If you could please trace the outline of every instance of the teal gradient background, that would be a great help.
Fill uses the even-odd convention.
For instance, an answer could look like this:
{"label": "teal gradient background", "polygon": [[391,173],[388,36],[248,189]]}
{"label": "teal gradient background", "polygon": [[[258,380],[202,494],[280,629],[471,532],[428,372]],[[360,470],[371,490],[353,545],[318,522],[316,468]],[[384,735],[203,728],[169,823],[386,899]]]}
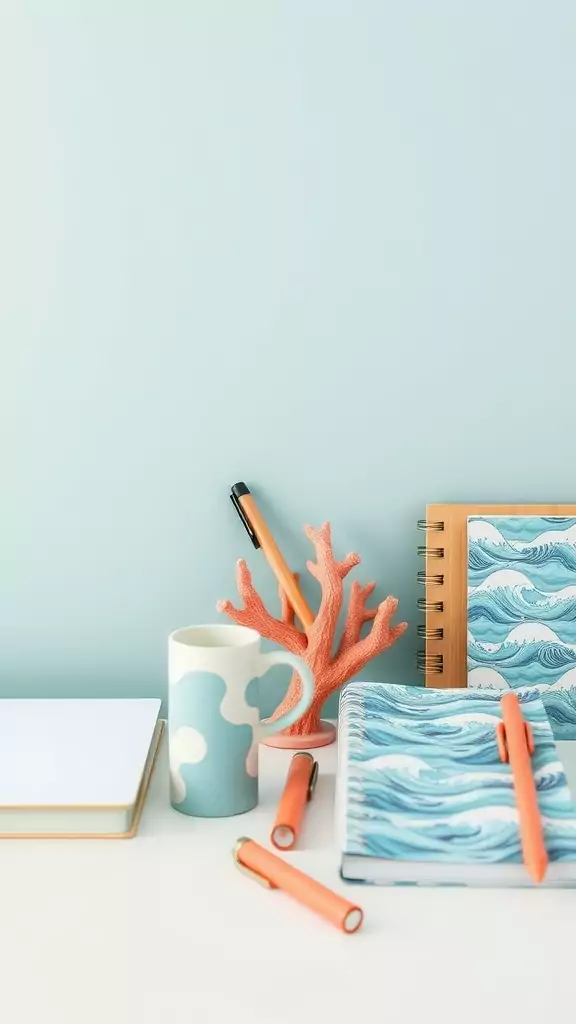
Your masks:
{"label": "teal gradient background", "polygon": [[[164,695],[168,632],[179,625],[216,619],[215,600],[234,596],[234,559],[247,556],[262,594],[271,602],[276,588],[260,553],[253,551],[228,499],[229,485],[242,478],[252,487],[293,568],[302,568],[309,551],[300,526],[330,518],[338,554],[356,548],[364,560],[358,578],[378,580],[378,596],[395,593],[411,630],[369,669],[373,678],[415,683],[416,521],[428,500],[573,501],[576,360],[574,283],[576,266],[576,8],[573,3],[500,2],[325,0],[199,4],[6,0],[0,13],[0,96],[2,136],[0,175],[2,502],[0,605],[0,695]],[[272,706],[283,687],[280,672],[269,698]],[[317,601],[314,580],[305,584],[310,601]]]}

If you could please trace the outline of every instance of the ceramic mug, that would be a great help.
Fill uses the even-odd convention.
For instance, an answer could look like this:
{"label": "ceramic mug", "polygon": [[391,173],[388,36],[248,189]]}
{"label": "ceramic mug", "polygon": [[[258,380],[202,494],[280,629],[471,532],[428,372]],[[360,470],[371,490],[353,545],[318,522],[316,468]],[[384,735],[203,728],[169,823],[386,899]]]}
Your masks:
{"label": "ceramic mug", "polygon": [[[312,701],[314,686],[312,672],[302,659],[283,650],[265,654],[260,651],[261,637],[255,630],[235,625],[207,625],[180,628],[169,636],[169,689],[168,712],[169,751],[172,806],[183,813],[203,817],[229,816],[245,812],[255,807],[258,801],[258,745],[261,740],[293,724],[306,712]],[[302,694],[296,706],[274,721],[261,721],[258,706],[258,686],[260,678],[274,665],[286,664],[297,671],[302,683]]]}

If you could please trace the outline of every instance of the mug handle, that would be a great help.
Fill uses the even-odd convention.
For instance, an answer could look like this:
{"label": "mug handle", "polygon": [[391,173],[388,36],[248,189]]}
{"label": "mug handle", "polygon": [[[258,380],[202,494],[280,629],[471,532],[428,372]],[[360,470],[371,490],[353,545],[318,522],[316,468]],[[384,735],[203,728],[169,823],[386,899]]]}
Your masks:
{"label": "mug handle", "polygon": [[314,693],[314,678],[310,669],[303,659],[284,650],[280,650],[260,655],[260,664],[262,668],[260,675],[264,675],[274,665],[287,664],[298,673],[301,681],[302,691],[300,698],[295,706],[275,720],[267,719],[261,721],[258,733],[260,741],[290,726],[300,719],[311,705]]}

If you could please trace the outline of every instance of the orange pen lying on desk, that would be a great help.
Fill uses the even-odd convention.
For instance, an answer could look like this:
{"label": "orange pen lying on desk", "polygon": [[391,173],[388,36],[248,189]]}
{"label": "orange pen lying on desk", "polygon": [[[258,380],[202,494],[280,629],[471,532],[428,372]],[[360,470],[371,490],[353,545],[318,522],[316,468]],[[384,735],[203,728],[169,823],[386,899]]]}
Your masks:
{"label": "orange pen lying on desk", "polygon": [[237,867],[253,878],[266,888],[282,890],[326,919],[347,934],[352,934],[360,928],[363,920],[363,911],[356,905],[351,903],[247,837],[241,837],[237,841],[233,854]]}
{"label": "orange pen lying on desk", "polygon": [[531,726],[524,720],[517,694],[513,692],[508,692],[500,699],[503,721],[497,725],[497,740],[501,761],[509,761],[511,767],[516,801],[520,822],[520,834],[523,860],[526,870],[537,883],[541,882],[545,875],[548,864],[548,857],[545,845],[536,789],[531,760],[531,756],[534,752],[534,741]]}
{"label": "orange pen lying on desk", "polygon": [[273,845],[280,849],[289,849],[293,847],[298,839],[301,822],[307,802],[312,798],[318,775],[318,763],[309,752],[303,751],[295,754],[291,761],[285,786],[278,809],[275,822],[270,837]]}

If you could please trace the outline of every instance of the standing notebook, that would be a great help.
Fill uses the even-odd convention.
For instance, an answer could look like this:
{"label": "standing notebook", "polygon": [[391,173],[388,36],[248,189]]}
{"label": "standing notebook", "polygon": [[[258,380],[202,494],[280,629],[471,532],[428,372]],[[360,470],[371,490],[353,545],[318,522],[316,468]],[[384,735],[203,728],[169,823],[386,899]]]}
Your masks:
{"label": "standing notebook", "polygon": [[[492,690],[437,690],[380,683],[352,683],[345,688],[340,699],[338,767],[336,809],[343,879],[381,884],[397,883],[534,886],[522,862],[519,820],[510,765],[500,761],[495,730],[501,720],[500,693]],[[543,885],[576,885],[576,810],[541,699],[533,690],[518,691],[523,715],[534,731],[535,750],[531,759],[549,864]]]}
{"label": "standing notebook", "polygon": [[425,673],[427,686],[479,686],[499,689],[529,685],[540,693],[557,739],[576,739],[576,505],[429,505],[426,519],[417,525],[427,533],[427,544],[418,550],[426,559],[426,569],[418,574],[419,582],[425,586],[425,597],[418,602],[427,622],[417,630],[427,645],[418,657],[419,668]]}
{"label": "standing notebook", "polygon": [[159,719],[161,703],[159,699],[0,699],[0,838],[18,837],[129,838],[136,832],[164,725]]}

